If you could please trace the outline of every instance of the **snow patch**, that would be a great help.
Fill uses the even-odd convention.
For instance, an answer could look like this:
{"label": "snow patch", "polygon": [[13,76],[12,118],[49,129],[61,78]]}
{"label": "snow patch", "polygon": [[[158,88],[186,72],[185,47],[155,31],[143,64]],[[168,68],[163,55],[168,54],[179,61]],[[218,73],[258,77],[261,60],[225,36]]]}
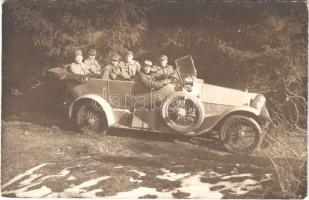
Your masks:
{"label": "snow patch", "polygon": [[135,179],[131,177],[130,179],[129,177],[129,181],[133,183],[140,183],[144,181],[136,179]]}
{"label": "snow patch", "polygon": [[166,169],[162,168],[164,169],[160,169],[166,174],[160,175],[155,176],[160,179],[163,179],[171,181],[176,181],[184,178],[189,176],[191,174],[189,173],[177,174],[173,172],[169,172],[171,171]]}
{"label": "snow patch", "polygon": [[[206,169],[193,174],[189,172],[185,173],[176,173],[165,168],[161,168],[162,174],[157,175],[156,178],[171,181],[179,181],[180,183],[179,187],[175,188],[169,188],[167,187],[158,191],[158,189],[154,187],[139,187],[129,191],[123,191],[118,193],[113,196],[105,197],[112,199],[116,198],[129,199],[136,199],[142,197],[147,198],[148,195],[163,199],[179,198],[179,194],[182,198],[199,199],[214,199],[223,198],[226,192],[231,194],[238,195],[245,194],[252,190],[262,189],[261,182],[272,178],[272,174],[265,174],[259,181],[254,179],[254,175],[250,173],[236,174],[229,174],[229,175],[217,173],[211,169]],[[96,198],[98,193],[105,191],[99,184],[102,181],[110,179],[110,176],[105,176],[99,177],[82,182],[77,185],[72,184],[63,190],[63,192],[54,192],[49,188],[46,185],[44,181],[50,178],[59,178],[58,181],[68,181],[77,180],[77,178],[70,174],[70,169],[82,166],[68,167],[54,174],[46,175],[37,172],[39,169],[51,163],[44,163],[28,170],[12,179],[7,183],[3,185],[3,188],[16,188],[13,190],[2,190],[2,195],[14,194],[18,197],[77,197]],[[130,170],[128,171],[136,173],[135,178],[132,177],[128,180],[133,183],[141,183],[140,178],[146,176],[146,173],[138,170]],[[113,184],[110,180],[107,184]],[[119,169],[124,166],[115,166],[119,168]],[[209,178],[211,182],[206,181]],[[229,180],[232,178],[236,178],[233,180]],[[35,188],[30,190],[29,188]]]}
{"label": "snow patch", "polygon": [[65,190],[67,192],[74,192],[78,193],[85,192],[85,189],[82,188],[85,188],[90,187],[95,185],[99,182],[110,178],[110,176],[104,176],[102,177],[98,177],[98,178],[86,181],[76,186],[74,186]]}
{"label": "snow patch", "polygon": [[47,165],[52,164],[50,163],[44,163],[40,165],[39,165],[28,170],[22,174],[20,174],[13,178],[1,187],[2,190],[13,183],[27,176],[30,176],[34,172],[39,169]]}
{"label": "snow patch", "polygon": [[253,175],[249,173],[243,173],[245,174],[241,174],[226,176],[225,176],[220,179],[225,180],[231,178],[246,177],[253,177]]}
{"label": "snow patch", "polygon": [[43,186],[40,188],[28,191],[24,191],[15,195],[18,197],[27,197],[36,198],[43,197],[47,195],[53,191],[49,188],[45,186]]}
{"label": "snow patch", "polygon": [[240,195],[245,194],[251,190],[260,189],[262,188],[258,181],[251,179],[245,179],[244,181],[240,182],[219,182],[215,185],[218,186],[224,186],[224,188],[222,189],[226,190],[226,189],[230,190],[232,194],[235,194]]}
{"label": "snow patch", "polygon": [[137,199],[146,195],[154,195],[162,199],[169,199],[173,198],[171,192],[159,192],[155,189],[157,188],[141,187],[139,187],[130,191],[124,192],[120,192],[113,196],[108,196],[103,198],[112,199]]}
{"label": "snow patch", "polygon": [[140,178],[144,176],[145,176],[147,175],[143,172],[136,170],[128,170],[137,174],[138,174],[138,179],[136,179],[132,178],[133,177],[129,178],[129,181],[135,183],[140,183],[144,181],[140,180],[139,179]]}
{"label": "snow patch", "polygon": [[146,175],[145,173],[137,170],[130,170],[128,171],[134,172],[140,176],[138,177],[142,177]]}
{"label": "snow patch", "polygon": [[75,177],[71,175],[72,176],[70,176],[66,179],[70,181],[77,180]]}
{"label": "snow patch", "polygon": [[[125,199],[135,199],[143,197],[147,195],[155,196],[161,199],[166,199],[177,198],[176,194],[181,193],[185,194],[184,198],[197,199],[218,199],[224,197],[223,191],[228,191],[232,194],[239,195],[245,194],[251,190],[259,189],[263,188],[262,187],[259,182],[253,179],[246,177],[253,177],[253,175],[249,173],[225,176],[216,172],[212,171],[202,171],[195,175],[190,175],[190,173],[182,173],[178,174],[170,171],[170,170],[163,168],[160,170],[165,174],[156,176],[157,178],[162,179],[173,181],[181,181],[180,187],[169,190],[165,190],[159,191],[155,188],[147,187],[139,187],[132,190],[124,192],[120,192],[113,196],[105,197],[112,199],[120,198]],[[212,183],[202,182],[200,178],[218,178],[218,183]],[[231,182],[226,179],[240,177],[245,179],[238,182]],[[219,189],[214,189],[216,187]]]}

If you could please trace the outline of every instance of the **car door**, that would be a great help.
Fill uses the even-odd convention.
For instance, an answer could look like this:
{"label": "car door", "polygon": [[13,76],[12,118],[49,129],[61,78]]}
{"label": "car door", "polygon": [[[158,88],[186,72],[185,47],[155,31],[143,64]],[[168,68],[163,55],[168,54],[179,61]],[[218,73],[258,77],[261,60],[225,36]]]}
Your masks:
{"label": "car door", "polygon": [[131,100],[132,106],[136,110],[143,110],[147,109],[154,110],[160,110],[161,107],[165,98],[170,94],[174,92],[175,92],[174,86],[172,85],[167,85],[162,88],[158,90],[151,89],[146,87],[143,83],[139,81],[135,81],[133,86],[132,89],[132,96]]}

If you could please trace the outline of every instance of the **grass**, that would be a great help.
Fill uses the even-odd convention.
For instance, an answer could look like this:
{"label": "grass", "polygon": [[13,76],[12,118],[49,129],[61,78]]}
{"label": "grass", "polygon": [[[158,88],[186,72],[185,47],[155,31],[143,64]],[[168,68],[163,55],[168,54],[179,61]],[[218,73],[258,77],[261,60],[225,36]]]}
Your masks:
{"label": "grass", "polygon": [[268,140],[268,147],[261,151],[262,155],[268,158],[272,164],[283,198],[303,198],[306,196],[307,180],[307,140],[307,136],[301,133],[297,133],[291,134],[289,130],[284,128],[282,125],[273,130],[270,130],[269,134],[267,135],[266,140]]}

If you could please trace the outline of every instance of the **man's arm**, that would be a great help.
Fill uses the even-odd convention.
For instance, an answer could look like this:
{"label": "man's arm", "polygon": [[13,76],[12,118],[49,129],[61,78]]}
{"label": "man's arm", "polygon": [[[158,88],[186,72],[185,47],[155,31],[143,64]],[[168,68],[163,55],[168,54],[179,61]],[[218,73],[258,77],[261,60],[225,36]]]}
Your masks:
{"label": "man's arm", "polygon": [[151,75],[143,75],[139,74],[139,78],[141,82],[145,84],[146,87],[157,90],[160,89],[171,82],[170,81],[169,79],[163,80],[157,80],[153,79]]}
{"label": "man's arm", "polygon": [[121,76],[121,69],[118,67],[112,67],[110,70],[110,74],[109,74],[111,79],[115,80],[116,78],[117,80],[117,76]]}
{"label": "man's arm", "polygon": [[101,73],[102,69],[100,64],[99,64],[97,60],[94,61],[95,66],[96,70],[95,68],[96,72],[97,73]]}
{"label": "man's arm", "polygon": [[136,68],[137,66],[136,72],[140,71],[141,67],[140,63],[137,61],[136,62]]}

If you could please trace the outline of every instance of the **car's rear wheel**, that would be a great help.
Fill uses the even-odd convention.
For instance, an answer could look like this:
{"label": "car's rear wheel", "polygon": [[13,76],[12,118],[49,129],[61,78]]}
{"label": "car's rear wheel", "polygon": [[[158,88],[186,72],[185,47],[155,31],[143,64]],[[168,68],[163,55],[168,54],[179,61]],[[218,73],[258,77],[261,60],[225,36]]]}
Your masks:
{"label": "car's rear wheel", "polygon": [[80,104],[77,109],[76,116],[76,123],[80,131],[86,134],[90,135],[96,133],[94,134],[106,135],[107,131],[107,123],[105,114],[102,108],[97,106],[94,102],[85,102],[87,103]]}
{"label": "car's rear wheel", "polygon": [[256,150],[260,144],[262,139],[262,133],[260,125],[252,118],[247,117],[239,115],[233,115],[226,119],[223,123],[220,133],[220,138],[224,147],[231,152],[238,154],[249,154]]}
{"label": "car's rear wheel", "polygon": [[194,131],[200,127],[204,119],[204,112],[203,105],[194,97],[184,92],[177,92],[167,97],[162,107],[162,116],[167,125],[168,126],[175,131],[181,133],[185,135],[194,135]]}

